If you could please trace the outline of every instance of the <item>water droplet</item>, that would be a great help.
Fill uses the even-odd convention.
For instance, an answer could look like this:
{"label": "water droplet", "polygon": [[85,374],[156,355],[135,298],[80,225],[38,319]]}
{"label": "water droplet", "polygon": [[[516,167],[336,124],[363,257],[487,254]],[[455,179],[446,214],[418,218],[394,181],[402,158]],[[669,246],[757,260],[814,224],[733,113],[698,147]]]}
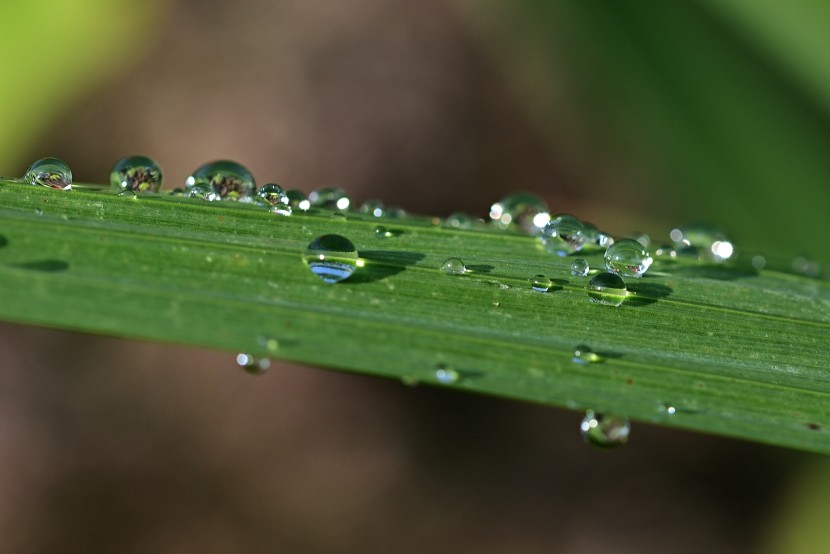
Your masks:
{"label": "water droplet", "polygon": [[350,204],[350,200],[346,194],[341,188],[324,188],[318,189],[310,193],[308,197],[311,207],[332,210],[340,210],[345,211],[349,209]]}
{"label": "water droplet", "polygon": [[70,169],[66,162],[57,158],[43,158],[33,162],[24,175],[23,180],[31,184],[61,190],[71,190],[72,186],[72,174]]}
{"label": "water droplet", "polygon": [[278,204],[289,205],[289,199],[282,187],[275,183],[268,183],[257,190],[255,199],[257,203],[270,207],[276,207]]}
{"label": "water droplet", "polygon": [[188,188],[186,192],[187,197],[191,198],[195,198],[207,201],[215,201],[220,199],[209,184],[200,183]]}
{"label": "water droplet", "polygon": [[589,263],[585,259],[581,258],[576,258],[571,265],[571,274],[575,276],[582,277],[587,276],[590,270]]}
{"label": "water droplet", "polygon": [[237,364],[250,374],[260,374],[266,371],[270,366],[271,361],[267,358],[257,358],[249,354],[241,353],[237,355],[236,360]]}
{"label": "water droplet", "polygon": [[163,177],[161,169],[155,161],[145,156],[133,156],[120,159],[116,162],[111,170],[109,177],[111,188],[120,192],[145,193],[143,192],[157,193],[162,184]]}
{"label": "water droplet", "polygon": [[531,286],[532,290],[539,292],[546,292],[552,287],[553,283],[551,279],[542,274],[536,274],[531,280]]}
{"label": "water droplet", "polygon": [[597,247],[606,248],[615,242],[609,233],[601,231],[592,223],[583,221],[583,236],[585,245],[589,245]]}
{"label": "water droplet", "polygon": [[678,249],[685,247],[696,247],[706,260],[717,262],[725,262],[733,257],[735,250],[733,244],[724,231],[714,226],[706,224],[692,224],[673,229],[670,233],[670,237]]}
{"label": "water droplet", "polygon": [[333,234],[327,234],[314,239],[308,246],[304,254],[304,260],[313,273],[327,283],[336,283],[344,280],[351,276],[357,267],[362,265],[355,248],[351,241],[339,235]]}
{"label": "water droplet", "polygon": [[[236,162],[225,160],[219,160],[202,165],[189,176],[186,181],[186,186],[189,191],[196,186],[209,187],[216,196],[212,199],[246,202],[252,201],[256,187],[253,175],[243,166]],[[199,197],[205,197],[204,193]]]}
{"label": "water droplet", "polygon": [[539,235],[541,231],[550,220],[550,215],[547,203],[534,194],[523,192],[508,195],[491,206],[489,214],[491,221],[501,229],[517,228],[528,234]]}
{"label": "water droplet", "polygon": [[658,406],[658,411],[663,415],[672,415],[676,414],[677,410],[675,406],[668,404],[663,403]]}
{"label": "water droplet", "polygon": [[590,280],[587,286],[588,295],[590,301],[598,304],[614,306],[616,307],[621,305],[627,295],[627,290],[624,282],[619,276],[612,273],[599,273]]}
{"label": "water droplet", "polygon": [[302,211],[307,211],[311,206],[309,201],[306,196],[302,191],[296,190],[289,190],[285,193],[288,200],[289,206],[293,209],[298,209]]}
{"label": "water droplet", "polygon": [[361,206],[359,210],[360,213],[368,214],[374,217],[382,217],[384,214],[384,204],[379,200],[371,199],[364,202]]}
{"label": "water droplet", "polygon": [[261,346],[265,348],[272,353],[276,352],[279,348],[279,341],[272,337],[265,336],[261,336],[257,338],[257,343]]}
{"label": "water droplet", "polygon": [[270,208],[270,212],[282,216],[290,216],[293,211],[290,205],[286,203],[277,203]]}
{"label": "water droplet", "polygon": [[436,368],[435,377],[437,381],[443,384],[452,384],[457,382],[460,378],[460,374],[456,370],[449,368],[443,364],[439,364]]}
{"label": "water droplet", "polygon": [[751,264],[754,269],[759,270],[763,269],[766,265],[766,260],[764,256],[760,255],[756,255],[752,257]]}
{"label": "water droplet", "polygon": [[390,238],[394,236],[394,232],[389,231],[385,226],[379,225],[374,228],[375,237],[380,238]]}
{"label": "water droplet", "polygon": [[662,244],[654,252],[654,256],[662,258],[673,258],[677,257],[677,252],[673,246]]}
{"label": "water droplet", "polygon": [[450,257],[443,262],[441,267],[441,271],[447,274],[456,275],[461,275],[465,273],[467,269],[464,263],[461,259],[454,257]]}
{"label": "water droplet", "polygon": [[644,247],[638,241],[631,239],[623,239],[616,242],[607,249],[604,257],[606,266],[608,270],[619,275],[630,277],[641,277],[649,268],[653,260]]}
{"label": "water droplet", "polygon": [[546,250],[559,256],[565,256],[581,250],[585,242],[584,227],[583,223],[576,217],[566,214],[557,214],[543,228],[541,234],[541,240]]}
{"label": "water droplet", "polygon": [[586,365],[602,361],[602,357],[598,354],[594,352],[587,346],[583,344],[584,345],[579,345],[575,348],[572,360],[575,363]]}
{"label": "water droplet", "polygon": [[793,270],[797,273],[811,277],[817,277],[820,273],[820,266],[818,262],[814,260],[801,256],[794,258],[792,264]]}
{"label": "water droplet", "polygon": [[621,446],[627,442],[630,432],[630,422],[628,418],[623,416],[595,414],[596,413],[588,409],[580,425],[580,431],[584,441],[592,446],[602,449],[612,449]]}
{"label": "water droplet", "polygon": [[475,221],[474,218],[466,214],[459,212],[455,212],[442,221],[442,226],[447,228],[464,229],[468,229],[472,227]]}

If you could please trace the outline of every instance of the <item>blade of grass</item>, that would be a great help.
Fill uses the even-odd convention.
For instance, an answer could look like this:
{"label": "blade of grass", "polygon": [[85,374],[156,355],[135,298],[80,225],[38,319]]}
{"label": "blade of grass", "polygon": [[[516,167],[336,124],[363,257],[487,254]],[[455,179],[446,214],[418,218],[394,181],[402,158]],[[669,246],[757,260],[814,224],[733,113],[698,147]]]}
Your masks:
{"label": "blade of grass", "polygon": [[[397,236],[381,239],[373,231],[379,220],[355,214],[335,216],[325,213],[279,217],[251,206],[211,204],[163,196],[131,199],[85,188],[65,193],[6,182],[0,188],[0,319],[139,339],[167,341],[266,356],[436,385],[435,368],[450,367],[461,375],[454,388],[565,407],[626,414],[634,419],[830,454],[830,375],[827,370],[830,332],[830,286],[826,281],[748,267],[711,267],[683,262],[655,266],[642,280],[628,283],[633,293],[619,309],[588,302],[584,279],[569,274],[570,260],[542,252],[533,238],[481,228],[469,231],[437,227],[424,217],[382,221]],[[346,282],[328,286],[309,271],[300,256],[315,235],[339,233],[354,242],[366,264]],[[580,366],[571,360],[574,347],[581,343],[604,355],[604,362]],[[460,256],[472,271],[462,276],[444,275],[437,269],[448,256]],[[557,284],[545,294],[530,290],[529,278],[543,272]],[[593,267],[600,265],[601,253],[586,254]]]}

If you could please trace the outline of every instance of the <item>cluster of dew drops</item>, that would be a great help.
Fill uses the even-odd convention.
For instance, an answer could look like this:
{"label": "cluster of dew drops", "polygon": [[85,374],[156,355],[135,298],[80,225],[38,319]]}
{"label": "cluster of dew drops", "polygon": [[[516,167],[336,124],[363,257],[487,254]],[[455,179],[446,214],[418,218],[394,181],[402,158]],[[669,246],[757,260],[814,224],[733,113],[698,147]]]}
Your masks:
{"label": "cluster of dew drops", "polygon": [[[493,204],[489,212],[490,224],[500,229],[518,231],[536,238],[545,251],[560,257],[573,257],[583,251],[603,251],[604,267],[592,268],[584,258],[574,257],[570,269],[572,276],[588,279],[585,286],[589,302],[619,308],[630,294],[623,278],[637,279],[646,274],[654,260],[649,250],[651,240],[644,235],[627,238],[615,238],[590,223],[569,214],[552,214],[544,201],[531,193],[514,193]],[[223,160],[202,165],[187,178],[184,189],[175,189],[169,194],[209,201],[255,203],[280,216],[289,216],[294,212],[318,208],[342,212],[350,209],[350,198],[339,188],[316,189],[307,196],[301,191],[283,189],[279,184],[269,183],[257,189],[253,174],[239,163]],[[655,256],[672,258],[690,256],[713,263],[729,262],[736,250],[726,234],[713,226],[697,224],[673,229],[670,234],[671,243],[654,249]],[[310,270],[325,283],[332,284],[344,281],[363,265],[352,242],[341,235],[327,234],[315,238],[306,248],[302,258]],[[120,194],[133,195],[159,192],[163,178],[162,170],[156,162],[144,156],[132,156],[117,160],[110,173],[110,187]],[[588,409],[579,426],[584,441],[603,450],[626,443],[631,429],[628,417],[611,414],[600,414]],[[72,174],[67,164],[58,158],[44,158],[31,165],[22,180],[31,184],[62,190],[72,190]],[[237,363],[250,374],[263,373],[270,365],[269,360],[242,353],[237,356]],[[403,210],[386,208],[379,200],[369,200],[358,211],[375,217],[403,215]],[[579,364],[601,363],[603,357],[580,344],[574,351],[573,362]],[[436,382],[451,385],[461,379],[461,373],[442,364],[435,369]],[[469,271],[460,258],[450,257],[441,264],[440,271],[448,275],[463,275]],[[453,214],[443,221],[443,226],[460,229],[473,227],[477,220],[462,214]],[[531,290],[543,293],[553,287],[553,281],[545,275],[536,275],[530,279]],[[378,238],[390,238],[395,234],[379,224],[374,230]],[[676,410],[669,405],[661,405],[661,413],[672,416]],[[765,263],[763,258],[755,257],[752,265],[759,270]],[[795,268],[806,274],[815,268]]]}

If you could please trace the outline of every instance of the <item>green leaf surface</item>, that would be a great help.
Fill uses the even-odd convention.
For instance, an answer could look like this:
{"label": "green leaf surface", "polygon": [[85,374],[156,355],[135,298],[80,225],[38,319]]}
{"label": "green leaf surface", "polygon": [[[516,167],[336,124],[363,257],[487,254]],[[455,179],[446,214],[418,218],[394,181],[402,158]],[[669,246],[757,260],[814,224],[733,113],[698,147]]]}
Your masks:
{"label": "green leaf surface", "polygon": [[[396,236],[378,239],[374,231],[378,220],[357,214],[334,216],[328,212],[280,217],[253,206],[209,203],[166,196],[130,198],[83,187],[66,193],[4,181],[0,186],[0,318],[10,321],[140,339],[174,342],[271,357],[571,408],[629,415],[633,419],[830,454],[830,283],[778,271],[756,270],[749,265],[709,266],[689,261],[657,262],[643,279],[627,281],[631,294],[619,308],[589,303],[585,289],[587,279],[570,275],[570,259],[547,255],[531,237],[489,229],[461,230],[438,227],[425,217],[383,221]],[[366,265],[341,284],[325,284],[308,269],[300,256],[311,240],[324,233],[343,234],[355,244]],[[603,362],[583,365],[572,362],[573,349],[582,343],[604,356]],[[437,268],[449,256],[461,257],[472,271],[460,276],[444,275]],[[556,283],[547,294],[531,290],[529,279],[540,272]],[[434,376],[437,367],[453,368],[461,377],[455,384],[441,385]],[[601,252],[585,254],[592,267],[600,267]]]}

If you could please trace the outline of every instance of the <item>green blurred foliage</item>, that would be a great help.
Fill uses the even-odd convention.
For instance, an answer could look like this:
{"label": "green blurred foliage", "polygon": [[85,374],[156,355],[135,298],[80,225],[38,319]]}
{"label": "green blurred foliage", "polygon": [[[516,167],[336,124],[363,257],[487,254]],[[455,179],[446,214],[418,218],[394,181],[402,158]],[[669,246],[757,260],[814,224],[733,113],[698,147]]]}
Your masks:
{"label": "green blurred foliage", "polygon": [[[50,125],[77,100],[117,74],[151,47],[163,28],[165,2],[158,0],[135,2],[127,0],[77,0],[69,1],[39,0],[4,0],[0,5],[0,19],[3,23],[4,45],[0,52],[0,69],[5,84],[0,90],[0,174],[15,175],[22,172],[21,161],[30,151],[37,140],[49,132]],[[134,86],[152,86],[137,77]]]}

